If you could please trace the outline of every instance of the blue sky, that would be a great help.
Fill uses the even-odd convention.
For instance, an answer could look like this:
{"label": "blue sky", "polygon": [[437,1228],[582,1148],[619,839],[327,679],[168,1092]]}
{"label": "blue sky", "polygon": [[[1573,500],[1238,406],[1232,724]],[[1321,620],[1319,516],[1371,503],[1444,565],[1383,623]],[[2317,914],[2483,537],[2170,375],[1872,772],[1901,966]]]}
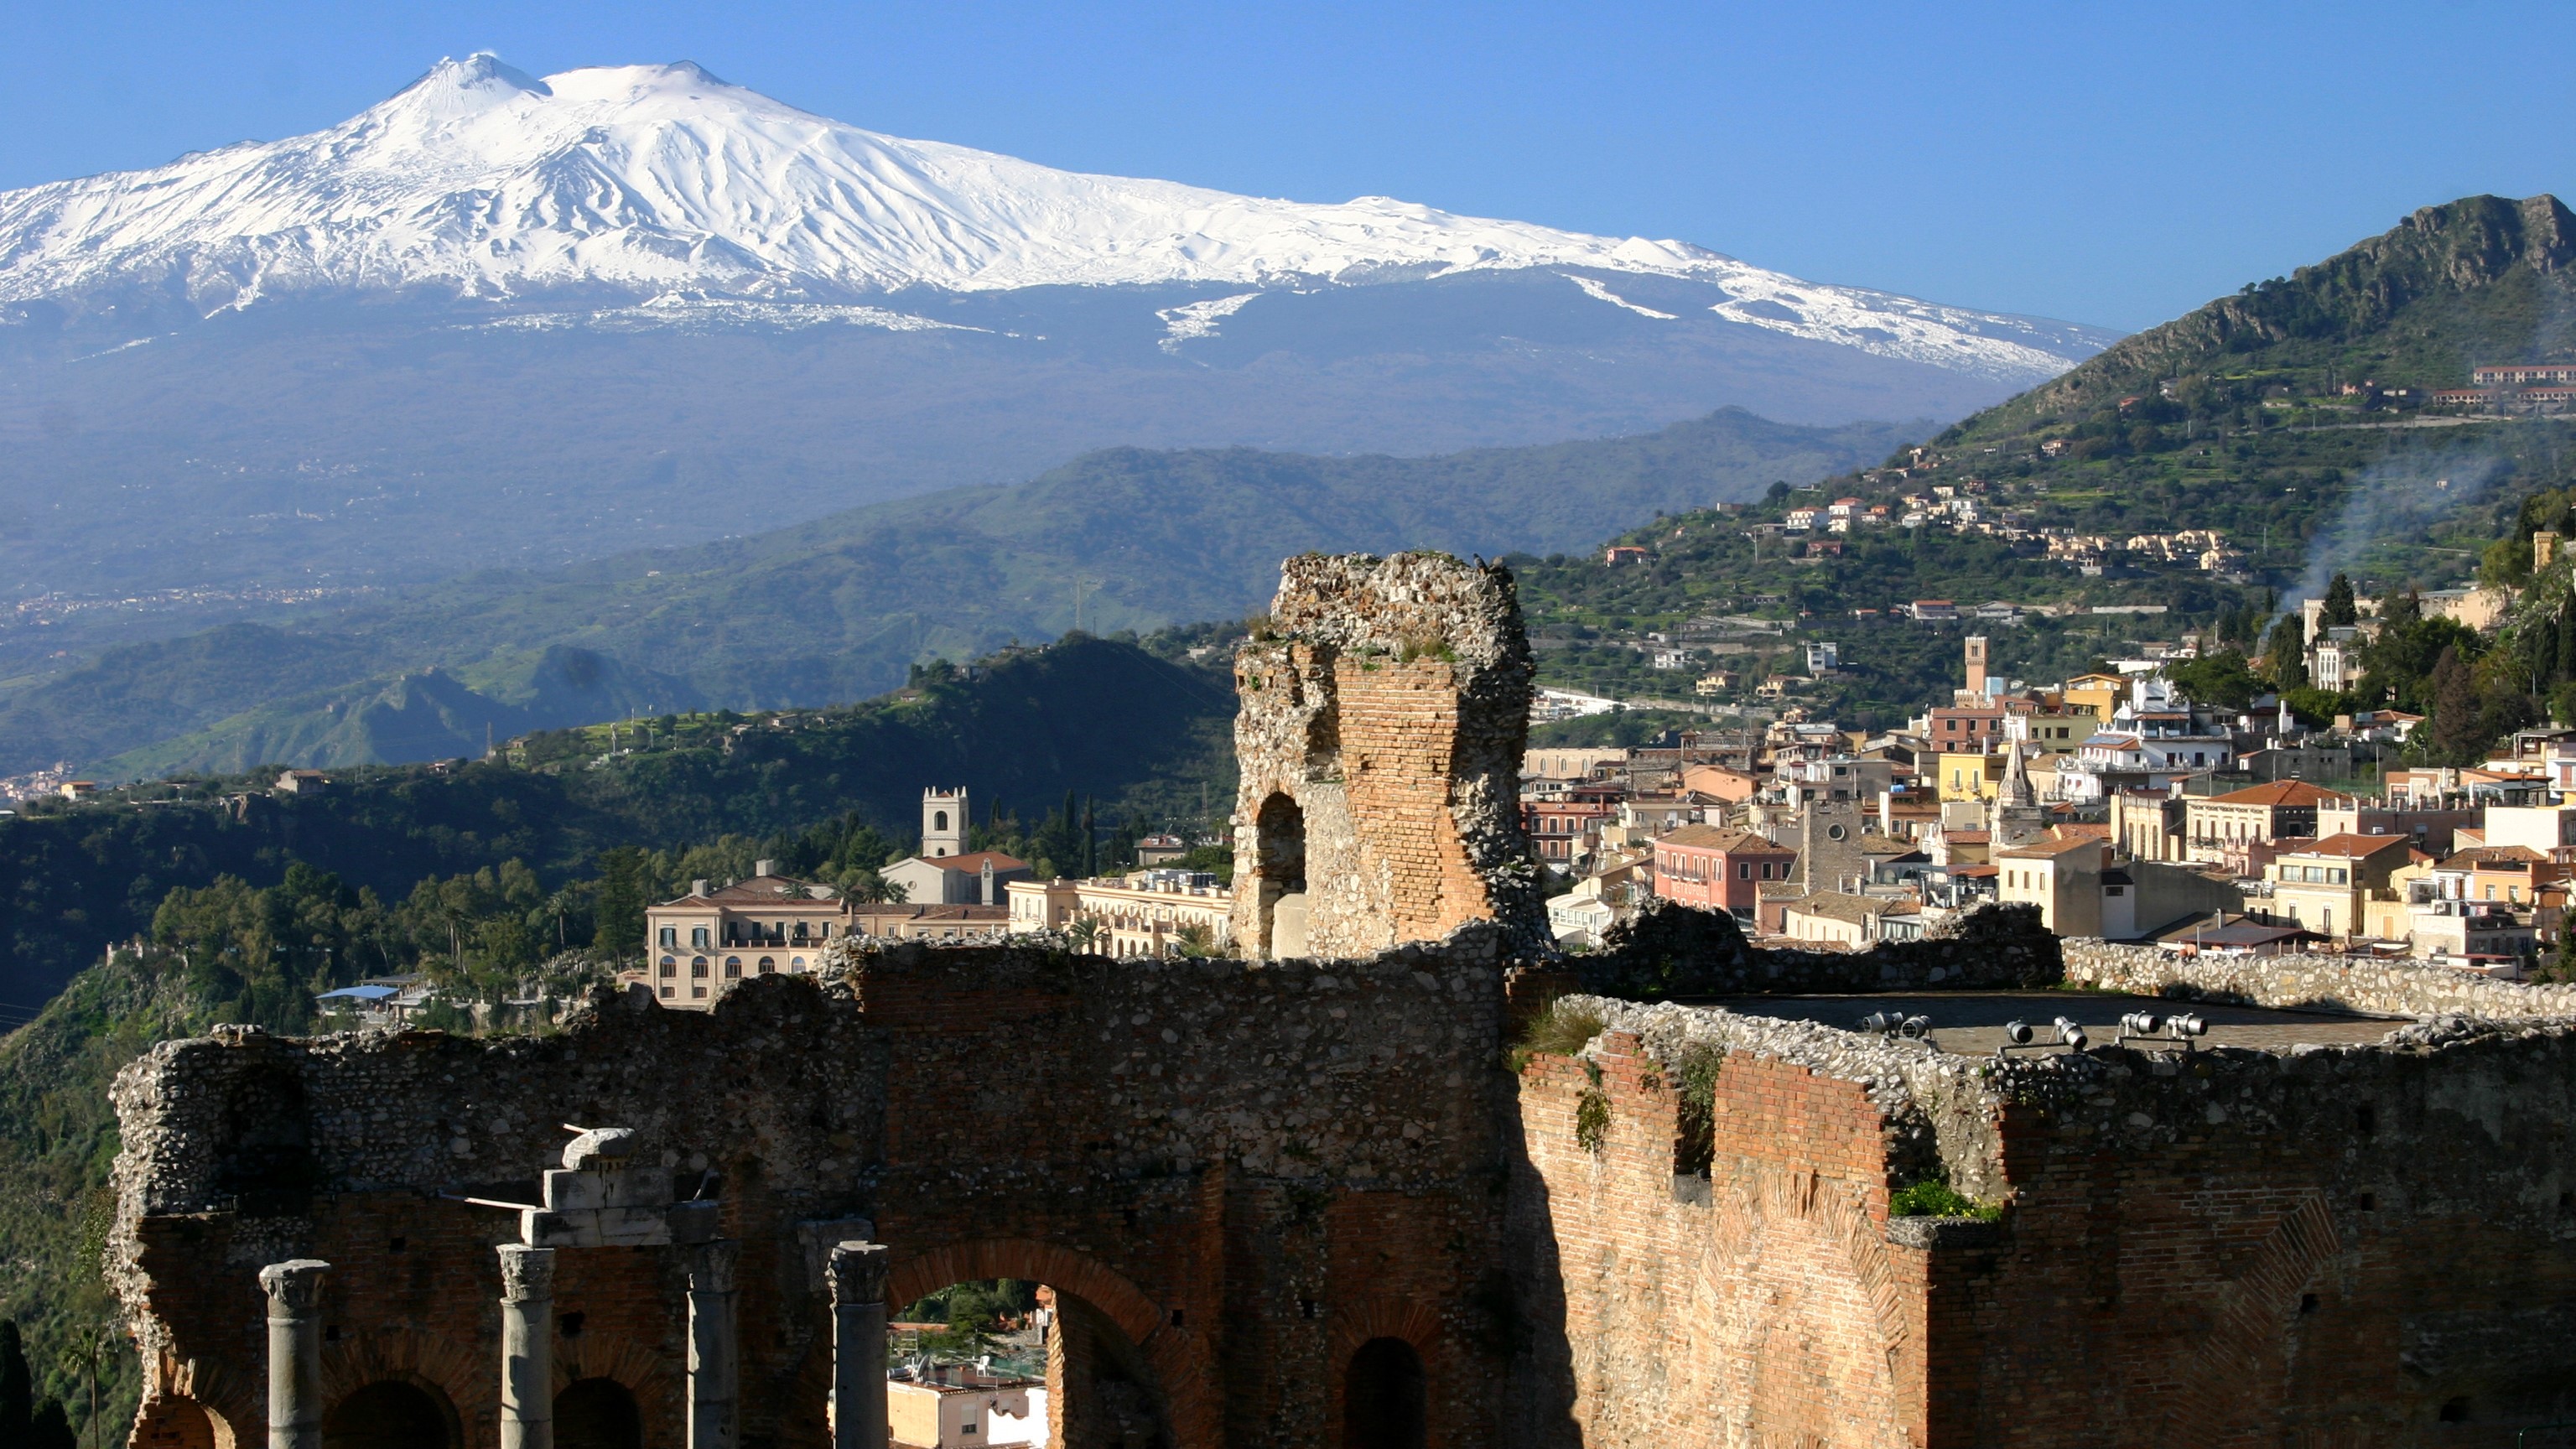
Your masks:
{"label": "blue sky", "polygon": [[187,150],[324,127],[400,88],[440,56],[487,48],[537,74],[588,64],[693,59],[724,78],[871,129],[986,147],[1051,164],[1321,201],[1371,193],[1606,234],[1678,237],[1811,278],[1887,288],[1952,303],[2137,328],[2386,228],[2414,207],[2484,190],[2517,196],[2576,187],[2568,156],[2576,128],[2576,5],[2372,4],[1542,6],[1014,4],[417,4],[8,3],[9,81],[0,88],[0,188],[159,162]]}

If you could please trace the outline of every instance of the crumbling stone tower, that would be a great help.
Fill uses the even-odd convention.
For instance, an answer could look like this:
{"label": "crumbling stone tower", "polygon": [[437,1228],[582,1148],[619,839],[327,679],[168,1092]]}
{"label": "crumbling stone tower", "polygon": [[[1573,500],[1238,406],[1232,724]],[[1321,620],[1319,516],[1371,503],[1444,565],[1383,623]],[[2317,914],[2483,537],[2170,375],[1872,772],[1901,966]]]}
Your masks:
{"label": "crumbling stone tower", "polygon": [[1509,571],[1431,552],[1388,557],[1307,555],[1286,561],[1268,624],[1238,653],[1236,742],[1241,778],[1237,809],[1234,938],[1253,959],[1361,957],[1406,942],[1438,939],[1467,921],[1496,921],[1514,948],[1538,949],[1548,940],[1533,858],[1517,812],[1518,771],[1526,740],[1533,667]]}

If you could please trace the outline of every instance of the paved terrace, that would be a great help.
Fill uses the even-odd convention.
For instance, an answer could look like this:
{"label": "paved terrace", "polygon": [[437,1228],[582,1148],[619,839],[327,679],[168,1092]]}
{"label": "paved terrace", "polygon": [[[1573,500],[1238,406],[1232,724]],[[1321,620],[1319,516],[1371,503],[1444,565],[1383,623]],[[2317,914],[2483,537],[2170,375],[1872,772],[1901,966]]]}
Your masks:
{"label": "paved terrace", "polygon": [[[2413,1018],[2188,1002],[2131,994],[2039,990],[1894,994],[1734,996],[1691,1000],[1688,1004],[1721,1008],[1743,1015],[1809,1022],[1854,1031],[1864,1018],[1876,1013],[1929,1017],[1932,1045],[1955,1055],[1991,1055],[2005,1042],[2005,1024],[2018,1019],[2033,1027],[2035,1043],[2053,1039],[2053,1021],[2061,1015],[2085,1027],[2094,1049],[2112,1045],[2120,1017],[2143,1010],[2164,1017],[2181,1011],[2199,1014],[2209,1027],[2197,1045],[2282,1050],[2304,1044],[2364,1044],[2376,1042]],[[2172,1049],[2174,1042],[2160,1040],[2155,1046],[2138,1042],[2140,1049]]]}

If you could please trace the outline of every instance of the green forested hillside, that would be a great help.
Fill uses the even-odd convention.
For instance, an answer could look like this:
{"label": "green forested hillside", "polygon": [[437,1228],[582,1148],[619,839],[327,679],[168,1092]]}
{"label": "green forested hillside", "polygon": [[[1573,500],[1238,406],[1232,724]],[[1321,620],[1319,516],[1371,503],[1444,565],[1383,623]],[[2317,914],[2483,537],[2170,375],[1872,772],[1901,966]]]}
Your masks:
{"label": "green forested hillside", "polygon": [[[564,948],[642,941],[642,903],[694,875],[746,875],[755,855],[858,885],[912,840],[924,785],[964,785],[975,795],[979,842],[1022,851],[1053,870],[1108,863],[1144,827],[1199,828],[1232,805],[1231,682],[1227,669],[1112,641],[1078,637],[962,667],[928,667],[901,693],[861,705],[784,716],[676,716],[620,729],[613,756],[604,732],[527,738],[501,760],[453,768],[371,767],[336,772],[329,790],[310,797],[250,795],[265,779],[198,780],[0,820],[0,1004],[41,1010],[0,1042],[0,1314],[26,1326],[47,1391],[70,1400],[71,1377],[53,1351],[107,1323],[111,1310],[93,1269],[108,1210],[107,1173],[118,1144],[105,1090],[118,1067],[156,1040],[232,1020],[291,1030],[310,1025],[312,992],[387,969],[426,969],[470,997],[506,987]],[[118,1359],[107,1375],[107,1423],[133,1404],[134,1367]],[[106,944],[137,935],[156,945],[100,962]]]}
{"label": "green forested hillside", "polygon": [[[1788,632],[1734,636],[1740,668],[1804,672],[1785,646],[1812,637],[1844,643],[1845,672],[1814,691],[1833,708],[1881,723],[1902,717],[1956,683],[1958,634],[1990,633],[2003,668],[2041,678],[2139,643],[2201,631],[2253,650],[2273,609],[2346,573],[2366,596],[2459,584],[2475,574],[2501,533],[2516,536],[2497,565],[2528,555],[2524,501],[2576,483],[2576,421],[2434,404],[2430,392],[2467,386],[2474,363],[2576,359],[2576,216],[2547,195],[2518,202],[2484,196],[2420,210],[2388,233],[2119,343],[2067,374],[1865,468],[1771,495],[1742,512],[1697,511],[1629,530],[1614,541],[1646,549],[1645,562],[1609,566],[1600,554],[1523,561],[1525,600],[1549,679],[1624,693],[1678,692],[1689,676],[1657,676],[1630,642],[1645,631],[1688,636],[1695,620],[1767,615]],[[1891,625],[1890,609],[1926,597],[1972,606],[1996,600],[2073,612],[2006,627]],[[1836,537],[1782,533],[1787,513],[1845,497],[1888,508],[1891,522]],[[2128,549],[2133,537],[2214,531],[2232,561],[2223,568]],[[1896,526],[1897,516],[1957,496],[1978,505],[1972,527],[1934,516],[1918,529]],[[2050,534],[2097,551],[2098,573],[2051,553]],[[2093,607],[2163,606],[2158,616],[2092,615]]]}
{"label": "green forested hillside", "polygon": [[1883,453],[1909,431],[1889,424],[1794,428],[1732,409],[1644,436],[1422,458],[1305,456],[1248,450],[1097,452],[1017,487],[950,490],[710,546],[632,555],[543,575],[487,576],[292,627],[238,625],[175,641],[115,649],[83,669],[0,689],[0,775],[69,758],[114,779],[265,764],[419,760],[479,753],[486,737],[674,710],[810,706],[892,688],[917,661],[967,658],[1015,639],[1049,638],[1078,623],[1095,633],[1244,615],[1266,602],[1281,558],[1310,550],[1446,549],[1460,554],[1581,548],[1632,522],[1846,469]]}
{"label": "green forested hillside", "polygon": [[300,859],[393,902],[421,880],[521,861],[548,887],[594,870],[608,848],[675,849],[725,836],[773,837],[854,815],[898,841],[913,830],[922,787],[965,784],[981,802],[1026,819],[1058,807],[1067,790],[1097,799],[1108,822],[1182,823],[1200,818],[1203,786],[1219,812],[1231,804],[1231,679],[1224,670],[1108,640],[1078,636],[1047,648],[1016,651],[969,668],[933,667],[897,696],[789,717],[674,716],[621,731],[620,753],[606,761],[537,739],[538,768],[475,762],[440,774],[421,767],[349,767],[319,796],[267,795],[268,777],[199,777],[118,792],[104,801],[0,819],[0,1004],[39,1005],[110,942],[144,932],[168,891],[232,875],[258,886],[277,882]]}

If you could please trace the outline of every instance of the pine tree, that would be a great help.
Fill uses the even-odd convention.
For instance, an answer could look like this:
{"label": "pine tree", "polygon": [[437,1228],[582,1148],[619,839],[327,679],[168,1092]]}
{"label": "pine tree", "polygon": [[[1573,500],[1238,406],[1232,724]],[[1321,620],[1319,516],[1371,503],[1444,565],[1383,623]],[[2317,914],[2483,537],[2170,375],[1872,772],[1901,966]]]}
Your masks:
{"label": "pine tree", "polygon": [[17,1325],[12,1320],[0,1319],[0,1447],[25,1444],[33,1416],[32,1377]]}

